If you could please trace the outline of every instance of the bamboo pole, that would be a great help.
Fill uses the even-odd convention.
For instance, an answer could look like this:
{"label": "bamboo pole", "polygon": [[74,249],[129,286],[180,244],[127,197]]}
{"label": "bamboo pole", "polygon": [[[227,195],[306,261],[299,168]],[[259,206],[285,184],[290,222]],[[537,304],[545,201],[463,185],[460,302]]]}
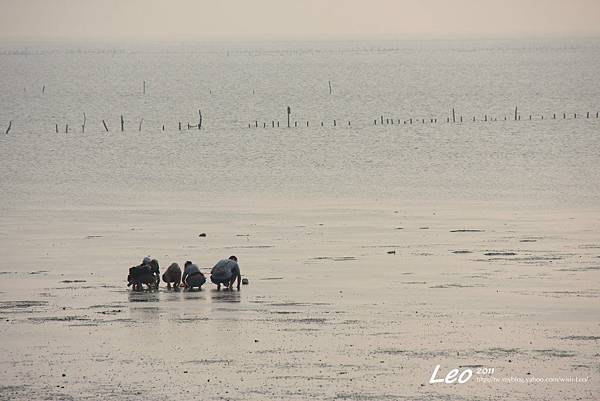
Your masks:
{"label": "bamboo pole", "polygon": [[108,131],[109,133],[109,130],[106,123],[105,124],[105,120],[102,120],[102,122],[107,133]]}
{"label": "bamboo pole", "polygon": [[5,132],[5,135],[8,135],[12,127],[12,121],[13,120],[9,121],[9,124]]}

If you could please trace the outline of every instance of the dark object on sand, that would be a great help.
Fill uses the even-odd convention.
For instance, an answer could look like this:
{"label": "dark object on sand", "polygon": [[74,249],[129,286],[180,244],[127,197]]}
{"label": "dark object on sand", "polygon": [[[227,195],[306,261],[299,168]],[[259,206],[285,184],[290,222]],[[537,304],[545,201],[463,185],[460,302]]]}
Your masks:
{"label": "dark object on sand", "polygon": [[199,237],[207,237],[207,234],[206,233],[203,233],[199,234]]}
{"label": "dark object on sand", "polygon": [[396,251],[394,250],[392,251],[388,251],[387,254],[396,254]]}
{"label": "dark object on sand", "polygon": [[177,263],[172,263],[165,272],[162,276],[162,280],[166,283],[168,288],[171,288],[171,282],[174,288],[178,288],[181,283],[182,273],[181,269]]}
{"label": "dark object on sand", "polygon": [[249,280],[247,278],[243,278],[242,281],[242,285],[247,285],[249,284]]}
{"label": "dark object on sand", "polygon": [[142,264],[130,268],[128,278],[128,287],[133,285],[133,290],[138,291],[142,291],[144,283],[150,289],[158,289],[160,281],[159,265],[157,260],[155,259],[144,258]]}

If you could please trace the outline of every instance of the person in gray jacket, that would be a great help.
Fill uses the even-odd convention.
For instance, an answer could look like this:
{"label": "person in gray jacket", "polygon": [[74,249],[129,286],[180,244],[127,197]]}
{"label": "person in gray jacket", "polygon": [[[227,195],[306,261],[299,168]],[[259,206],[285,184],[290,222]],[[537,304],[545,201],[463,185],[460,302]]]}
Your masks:
{"label": "person in gray jacket", "polygon": [[190,261],[186,261],[182,278],[183,285],[188,289],[192,290],[195,286],[196,287],[201,290],[202,285],[206,282],[206,278],[200,271],[197,265]]}
{"label": "person in gray jacket", "polygon": [[241,276],[238,260],[236,256],[231,256],[227,259],[219,260],[211,270],[211,281],[217,285],[217,290],[220,290],[222,283],[227,288],[231,290],[235,281],[237,280],[237,289],[240,290]]}

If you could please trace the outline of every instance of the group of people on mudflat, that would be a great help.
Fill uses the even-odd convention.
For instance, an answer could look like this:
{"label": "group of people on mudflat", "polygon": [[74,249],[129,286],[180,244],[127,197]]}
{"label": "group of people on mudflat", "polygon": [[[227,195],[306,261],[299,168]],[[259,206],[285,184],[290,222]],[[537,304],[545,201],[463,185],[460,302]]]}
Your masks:
{"label": "group of people on mudflat", "polygon": [[[167,284],[167,288],[172,288],[177,289],[181,286],[192,291],[195,287],[199,289],[206,283],[206,277],[200,270],[198,266],[190,261],[186,261],[184,265],[183,271],[177,263],[172,263],[162,275],[162,281]],[[138,291],[142,291],[145,284],[149,290],[159,288],[161,278],[159,264],[157,260],[146,255],[140,265],[131,267],[127,278],[128,286],[132,286],[133,290]],[[217,289],[220,290],[222,285],[227,289],[232,290],[235,282],[237,281],[237,289],[240,290],[241,276],[237,256],[231,256],[227,259],[223,259],[217,262],[212,269],[210,275],[211,282],[217,285]]]}

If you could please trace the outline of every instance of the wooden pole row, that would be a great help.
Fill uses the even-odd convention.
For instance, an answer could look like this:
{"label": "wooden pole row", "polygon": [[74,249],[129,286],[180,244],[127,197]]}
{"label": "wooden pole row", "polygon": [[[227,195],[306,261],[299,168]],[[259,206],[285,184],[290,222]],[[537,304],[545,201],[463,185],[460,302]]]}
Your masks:
{"label": "wooden pole row", "polygon": [[[267,122],[263,122],[262,128],[266,128],[270,125],[271,128],[280,128],[280,122],[277,120],[272,120],[269,125]],[[258,120],[254,120],[254,124],[250,123],[248,124],[248,128],[258,128],[259,124]],[[295,128],[301,126],[301,122],[295,120],[293,126]],[[332,124],[334,127],[338,127],[338,120],[334,119]],[[310,127],[310,121],[305,121],[306,127]],[[323,127],[325,122],[321,121],[319,126]],[[292,128],[291,122],[288,122],[288,128]],[[347,121],[347,126],[351,126],[351,121]]]}
{"label": "wooden pole row", "polygon": [[[187,129],[196,128],[201,130],[203,119],[203,117],[200,109],[198,110],[199,118],[198,124],[193,124],[187,123]],[[124,116],[120,114],[120,124],[121,132],[125,132],[125,123]],[[87,118],[86,113],[83,113],[83,121],[81,127],[83,133],[85,133]],[[105,132],[109,132],[109,128],[105,120],[101,120]],[[144,120],[145,119],[141,118],[138,129],[140,132],[142,129],[142,125]],[[8,129],[5,131],[7,135],[12,126],[12,122],[11,120]],[[69,133],[68,123],[65,127],[65,133]],[[182,129],[182,124],[180,121],[178,125],[180,132]],[[58,133],[58,124],[55,124],[55,132]],[[165,129],[165,124],[162,127],[163,132]]]}
{"label": "wooden pole row", "polygon": [[[105,120],[101,120],[103,128],[105,132],[110,132],[109,127]],[[199,128],[199,125],[187,123],[187,130]],[[85,133],[86,123],[87,120],[84,114],[84,120],[81,126],[82,130],[82,133]],[[142,132],[142,126],[145,119],[141,118],[138,127],[138,131]],[[12,127],[12,121],[10,121],[8,127],[5,132],[6,135],[11,131]],[[65,126],[65,133],[68,133],[72,131],[67,123]],[[121,128],[121,132],[124,132],[124,120],[122,119],[120,123]],[[57,122],[55,125],[55,132],[59,134],[59,126]],[[178,125],[180,132],[182,129],[182,124],[180,121]],[[163,132],[166,127],[163,123],[162,128]]]}
{"label": "wooden pole row", "polygon": [[[402,120],[404,124],[413,124],[413,120],[418,123],[419,119],[410,118],[405,120],[390,118],[386,118],[382,115],[377,119],[373,119],[373,125],[378,125],[378,121],[380,121],[380,125],[392,125],[396,124],[395,121],[400,125]],[[478,120],[476,116],[471,117],[473,122],[479,121],[488,122],[493,122],[498,121],[498,117],[489,116],[485,113],[482,120]],[[446,117],[446,123],[456,122],[456,117],[455,110],[452,108],[452,117]],[[429,120],[429,123],[437,123],[439,119],[435,118],[426,119],[422,118],[419,120],[424,124]],[[515,108],[514,115],[514,121],[521,121],[521,116],[518,111],[518,108]],[[586,118],[588,119],[593,116],[590,112],[586,112]],[[534,121],[534,115],[529,114],[528,118],[530,121]],[[573,112],[573,119],[577,119],[578,114]],[[563,119],[567,119],[568,117],[567,113],[563,113]],[[596,118],[600,118],[600,112],[596,112]],[[556,119],[556,113],[552,113],[552,119]],[[544,120],[545,118],[543,114],[541,114],[539,119]],[[460,118],[460,122],[463,122],[463,117],[461,114]],[[506,115],[503,118],[504,121],[508,121]]]}

